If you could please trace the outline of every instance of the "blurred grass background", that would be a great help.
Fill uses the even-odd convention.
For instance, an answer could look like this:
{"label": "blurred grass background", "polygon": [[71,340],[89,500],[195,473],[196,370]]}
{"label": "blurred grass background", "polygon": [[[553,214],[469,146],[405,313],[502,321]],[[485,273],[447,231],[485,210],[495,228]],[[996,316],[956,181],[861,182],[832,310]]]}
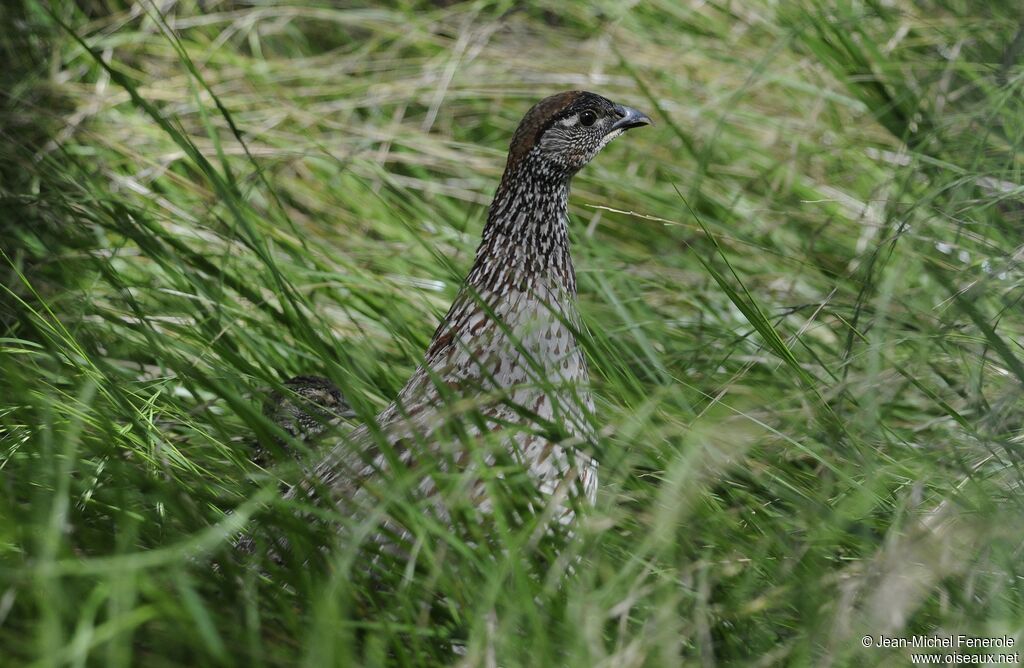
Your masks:
{"label": "blurred grass background", "polygon": [[[907,651],[860,648],[863,634],[1024,635],[1022,468],[1024,355],[1024,227],[1024,32],[1019,2],[920,0],[383,3],[83,0],[3,4],[0,142],[0,662],[4,665],[435,665],[525,666],[904,665]],[[273,437],[259,406],[262,389],[300,372],[330,375],[363,417],[383,407],[410,374],[469,266],[512,131],[534,100],[568,88],[584,88],[647,111],[658,124],[617,141],[574,180],[572,235],[602,434],[600,500],[560,559],[513,532],[489,546],[424,526],[422,571],[384,560],[392,584],[376,589],[361,576],[359,549],[341,544],[316,562],[237,564],[230,539],[277,491],[276,477],[249,463],[251,433]]]}

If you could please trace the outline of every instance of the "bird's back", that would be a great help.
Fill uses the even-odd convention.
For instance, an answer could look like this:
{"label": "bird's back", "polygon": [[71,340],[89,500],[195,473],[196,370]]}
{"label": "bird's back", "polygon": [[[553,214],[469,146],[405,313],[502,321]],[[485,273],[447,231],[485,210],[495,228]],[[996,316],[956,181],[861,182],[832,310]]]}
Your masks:
{"label": "bird's back", "polygon": [[[358,495],[368,479],[383,477],[397,465],[422,477],[414,486],[416,493],[428,498],[436,492],[435,475],[474,476],[473,462],[495,465],[494,444],[498,443],[515,463],[525,466],[541,494],[556,500],[557,506],[550,509],[556,521],[567,524],[573,517],[569,496],[577,479],[587,500],[593,501],[597,486],[596,461],[579,448],[593,439],[592,411],[587,364],[576,337],[580,321],[572,297],[560,282],[553,286],[540,279],[528,290],[507,289],[497,293],[464,289],[439,328],[425,360],[402,389],[395,401],[379,414],[373,426],[363,425],[334,444],[329,454],[315,467],[313,479],[338,501]],[[474,493],[485,510],[491,505],[482,491]]]}

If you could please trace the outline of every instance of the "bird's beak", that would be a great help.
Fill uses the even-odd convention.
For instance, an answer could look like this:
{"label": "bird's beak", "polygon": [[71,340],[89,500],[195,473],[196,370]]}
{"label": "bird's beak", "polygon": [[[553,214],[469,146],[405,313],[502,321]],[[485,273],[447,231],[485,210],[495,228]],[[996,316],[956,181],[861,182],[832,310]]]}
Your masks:
{"label": "bird's beak", "polygon": [[610,127],[609,132],[617,130],[626,130],[654,123],[646,114],[628,106],[620,105],[615,105],[614,110],[620,116]]}

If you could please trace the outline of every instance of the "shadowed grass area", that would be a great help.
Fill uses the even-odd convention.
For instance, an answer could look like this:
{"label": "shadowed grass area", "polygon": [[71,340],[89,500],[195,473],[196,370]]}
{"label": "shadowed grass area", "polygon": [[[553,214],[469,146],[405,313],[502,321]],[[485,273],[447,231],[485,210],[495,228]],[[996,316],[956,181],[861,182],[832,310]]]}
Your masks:
{"label": "shadowed grass area", "polygon": [[[910,651],[860,647],[863,635],[1022,636],[1024,310],[1021,233],[1024,222],[1024,30],[1017,3],[869,1],[706,3],[394,3],[56,2],[5,5],[0,113],[0,380],[0,663],[7,665],[482,665],[521,666],[905,665]],[[575,179],[570,206],[574,251],[601,437],[592,447],[602,463],[598,506],[583,513],[576,537],[538,537],[537,520],[521,517],[523,482],[509,461],[492,473],[503,513],[479,517],[451,482],[452,530],[402,495],[411,482],[397,474],[379,487],[380,505],[413,529],[411,558],[376,553],[369,538],[382,519],[315,511],[349,532],[340,539],[279,498],[279,484],[300,475],[287,461],[263,471],[249,460],[256,439],[271,447],[280,433],[261,413],[261,396],[293,374],[329,375],[364,421],[388,403],[414,368],[469,267],[515,124],[536,99],[568,87],[589,89],[648,112],[658,125],[616,141]],[[293,546],[280,560],[236,553],[233,536],[271,526]]]}

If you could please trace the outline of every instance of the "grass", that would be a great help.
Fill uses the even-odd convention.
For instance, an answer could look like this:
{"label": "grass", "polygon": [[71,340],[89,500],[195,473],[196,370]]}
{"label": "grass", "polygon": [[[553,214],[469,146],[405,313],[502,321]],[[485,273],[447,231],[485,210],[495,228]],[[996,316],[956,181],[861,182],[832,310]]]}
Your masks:
{"label": "grass", "polygon": [[[1024,333],[1022,251],[1024,35],[1017,3],[926,1],[543,3],[302,3],[22,1],[4,7],[0,183],[0,378],[0,663],[7,665],[779,665],[907,665],[910,650],[862,649],[862,635],[1024,636],[1022,468]],[[401,497],[402,480],[380,492],[417,535],[416,563],[383,556],[369,581],[364,535],[376,525],[322,511],[358,538],[338,541],[309,530],[277,493],[278,480],[297,476],[286,464],[264,471],[249,462],[252,435],[271,443],[274,429],[260,414],[261,393],[300,372],[330,375],[364,419],[386,405],[410,374],[469,265],[514,126],[533,100],[565,88],[587,88],[647,111],[658,124],[617,141],[575,179],[572,235],[601,431],[600,498],[567,545],[533,539],[533,528],[468,516],[449,532]],[[285,563],[233,553],[234,534],[273,525],[297,545]]]}

